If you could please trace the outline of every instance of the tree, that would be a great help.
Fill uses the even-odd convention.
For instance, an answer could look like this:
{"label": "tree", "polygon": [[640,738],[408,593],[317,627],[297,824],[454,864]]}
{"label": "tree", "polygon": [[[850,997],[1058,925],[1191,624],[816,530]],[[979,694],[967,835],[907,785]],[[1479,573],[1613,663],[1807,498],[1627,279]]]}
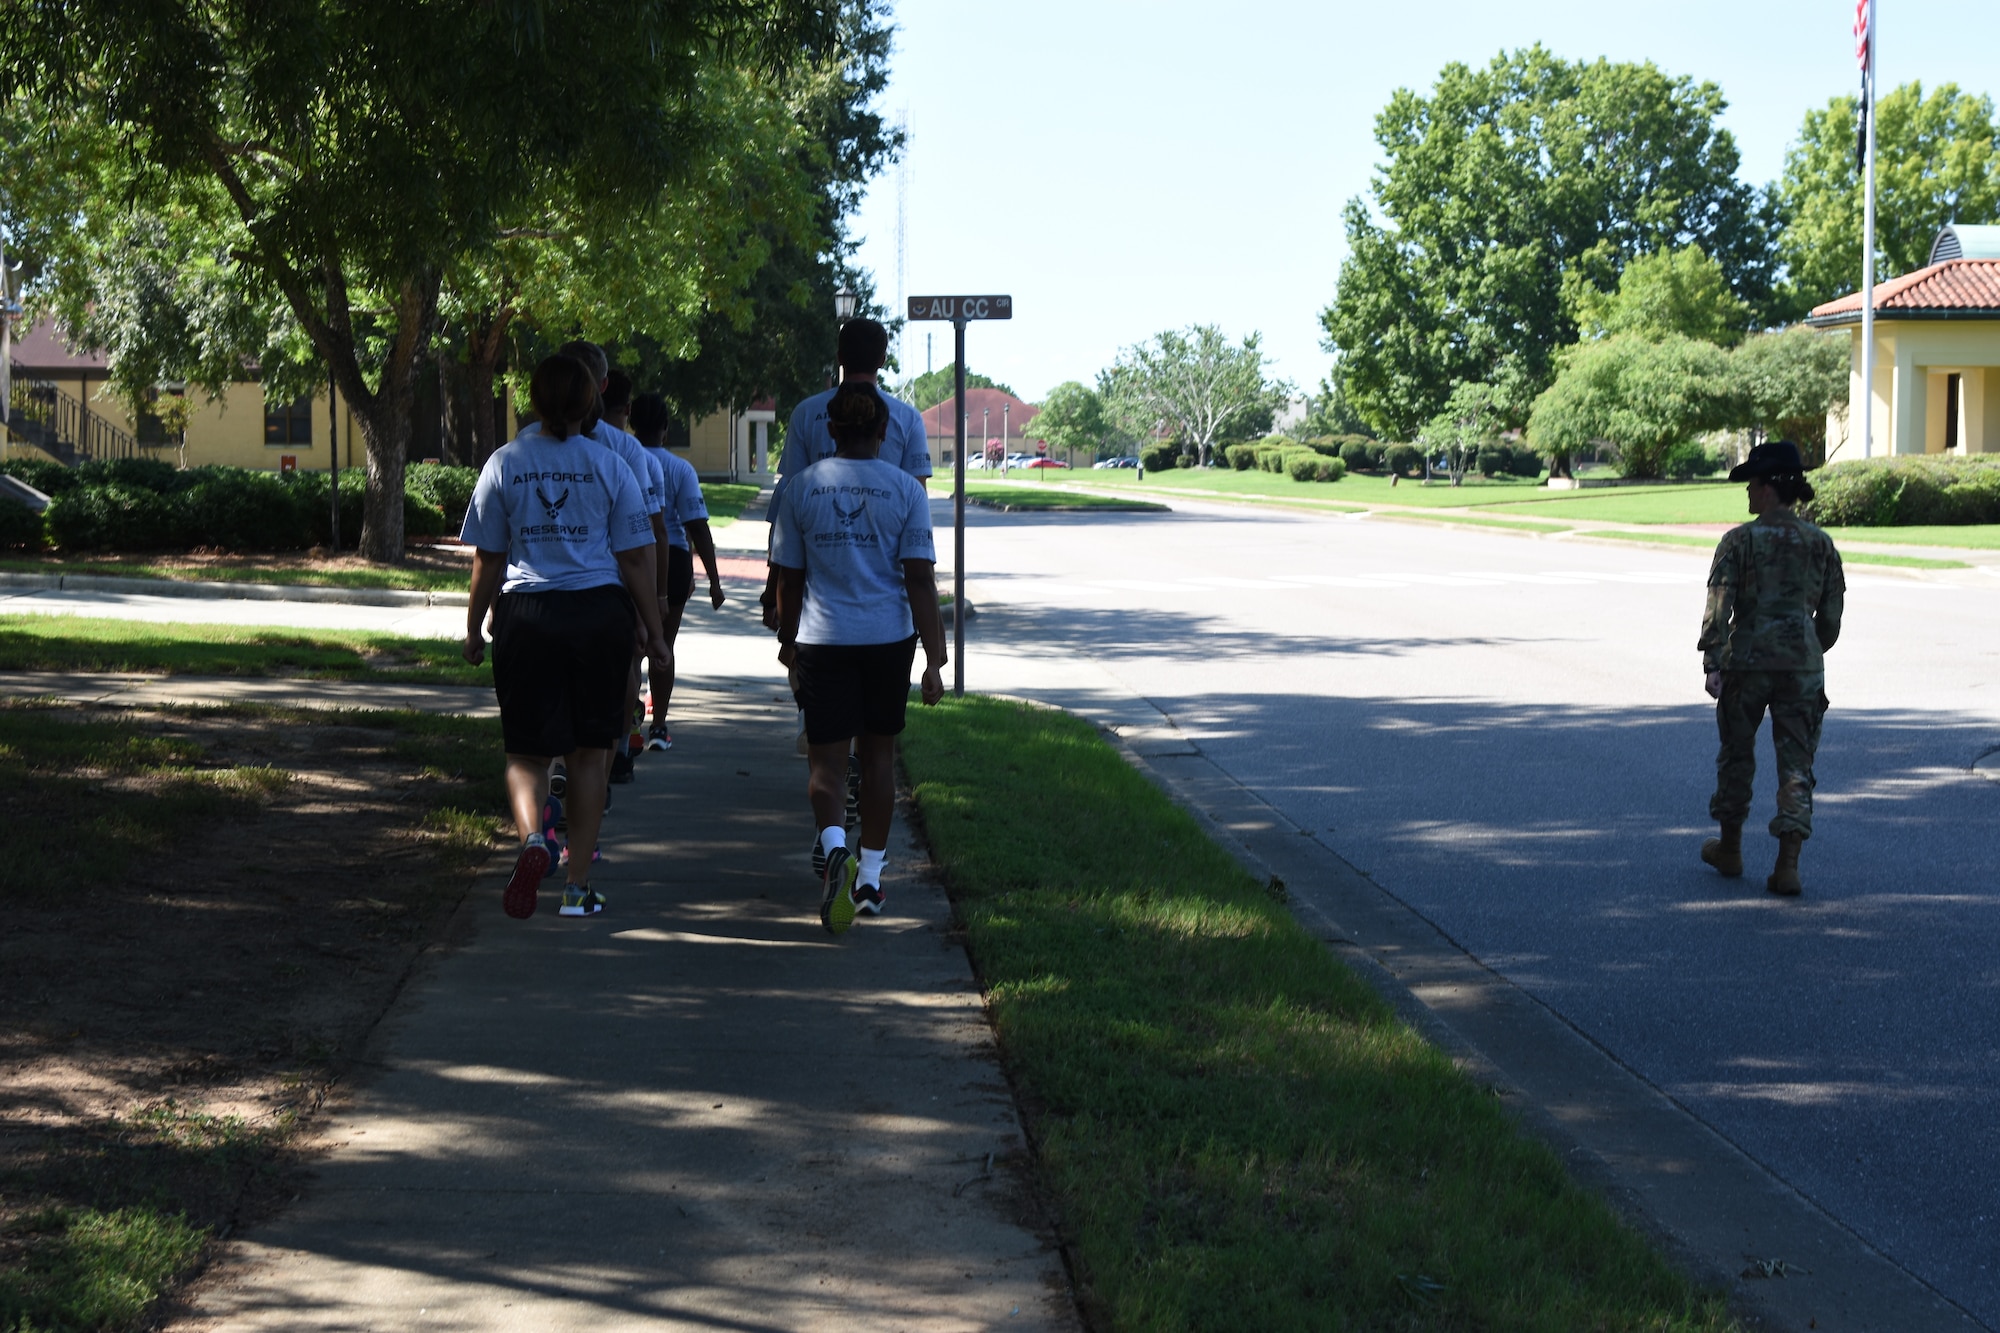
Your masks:
{"label": "tree", "polygon": [[1788,439],[1798,444],[1810,467],[1823,464],[1827,451],[1828,415],[1847,404],[1850,391],[1850,350],[1847,332],[1823,333],[1802,325],[1750,337],[1731,353],[1731,370],[1744,415],[1734,425],[1755,428],[1771,439]]}
{"label": "tree", "polygon": [[1338,353],[1348,399],[1380,435],[1407,439],[1440,411],[1455,384],[1499,381],[1503,364],[1521,387],[1510,394],[1523,408],[1551,380],[1557,350],[1577,337],[1573,306],[1584,285],[1610,291],[1628,260],[1666,248],[1696,243],[1719,264],[1733,294],[1757,310],[1769,302],[1772,247],[1756,193],[1736,178],[1739,153],[1718,121],[1726,103],[1716,86],[1668,76],[1650,64],[1569,63],[1538,46],[1496,57],[1484,70],[1449,64],[1428,97],[1400,89],[1376,120],[1375,135],[1386,157],[1365,202],[1357,197],[1344,212],[1349,248],[1334,301],[1321,316],[1328,350]]}
{"label": "tree", "polygon": [[1060,450],[1072,457],[1080,450],[1095,459],[1110,430],[1103,399],[1095,390],[1077,381],[1068,381],[1050,390],[1032,423],[1024,429],[1023,436],[1044,440],[1051,451]]}
{"label": "tree", "polygon": [[[956,363],[952,362],[944,367],[908,378],[897,393],[921,412],[953,397],[956,391],[955,383]],[[981,388],[996,389],[1011,396],[1017,396],[1009,386],[968,369],[966,376],[966,389]]]}
{"label": "tree", "polygon": [[1372,435],[1372,426],[1354,408],[1346,392],[1341,367],[1337,364],[1321,381],[1319,393],[1311,399],[1301,433],[1306,438],[1321,436]]}
{"label": "tree", "polygon": [[1491,385],[1465,382],[1453,389],[1443,410],[1419,433],[1418,442],[1424,447],[1427,459],[1443,455],[1451,485],[1457,488],[1476,461],[1480,449],[1498,441],[1500,422],[1500,395]]}
{"label": "tree", "polygon": [[[1947,82],[1927,97],[1915,81],[1880,96],[1876,109],[1877,169],[1877,282],[1924,266],[1937,231],[1949,222],[1983,223],[2000,220],[2000,135],[1991,98],[1965,93]],[[1784,222],[1777,251],[1785,267],[1785,308],[1794,315],[1860,288],[1864,182],[1856,163],[1857,98],[1843,95],[1806,114],[1798,141],[1789,150],[1774,194]]]}
{"label": "tree", "polygon": [[1748,306],[1731,292],[1721,266],[1695,245],[1635,257],[1624,269],[1615,292],[1607,293],[1583,283],[1576,304],[1578,326],[1588,336],[1594,338],[1626,333],[1655,338],[1674,334],[1729,346],[1741,340],[1752,315]]}
{"label": "tree", "polygon": [[1714,344],[1674,334],[1658,340],[1624,334],[1570,348],[1552,385],[1537,398],[1529,425],[1529,439],[1540,452],[1562,463],[1603,443],[1614,447],[1623,472],[1630,477],[1659,477],[1669,449],[1702,433],[1735,424],[1745,414],[1727,353]]}
{"label": "tree", "polygon": [[1099,392],[1119,402],[1113,413],[1125,417],[1134,434],[1158,434],[1158,428],[1149,429],[1142,423],[1159,422],[1178,438],[1191,466],[1208,466],[1216,444],[1230,428],[1264,413],[1264,421],[1291,389],[1287,383],[1266,381],[1259,334],[1252,332],[1233,348],[1215,325],[1195,325],[1186,330],[1161,332],[1152,341],[1123,349],[1113,367],[1100,376]]}
{"label": "tree", "polygon": [[403,551],[403,479],[416,377],[435,330],[443,275],[457,257],[486,246],[536,199],[564,194],[646,206],[677,180],[683,163],[708,134],[698,76],[720,51],[779,66],[833,39],[825,7],[810,0],[563,0],[520,8],[456,0],[412,6],[393,0],[356,0],[338,7],[288,0],[247,7],[198,5],[194,1],[52,0],[0,7],[0,93],[105,124],[130,171],[193,192],[219,189],[232,209],[232,256],[281,296],[354,412],[368,449],[362,549],[371,560],[396,561]]}

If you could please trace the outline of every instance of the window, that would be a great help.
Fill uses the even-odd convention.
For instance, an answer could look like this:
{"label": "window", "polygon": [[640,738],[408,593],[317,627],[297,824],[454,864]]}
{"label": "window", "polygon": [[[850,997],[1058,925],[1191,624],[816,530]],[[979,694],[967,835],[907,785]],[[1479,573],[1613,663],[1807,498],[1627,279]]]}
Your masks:
{"label": "window", "polygon": [[312,399],[303,397],[289,404],[266,402],[264,443],[268,446],[280,446],[312,443]]}

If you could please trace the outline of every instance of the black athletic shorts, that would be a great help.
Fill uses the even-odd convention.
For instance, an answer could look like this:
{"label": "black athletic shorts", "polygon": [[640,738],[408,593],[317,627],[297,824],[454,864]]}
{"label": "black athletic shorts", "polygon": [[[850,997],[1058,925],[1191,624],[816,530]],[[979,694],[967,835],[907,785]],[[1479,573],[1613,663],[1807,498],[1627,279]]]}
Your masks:
{"label": "black athletic shorts", "polygon": [[668,546],[667,583],[661,594],[667,598],[672,607],[682,607],[691,599],[694,587],[694,563],[691,551],[678,547]]}
{"label": "black athletic shorts", "polygon": [[917,637],[913,635],[901,641],[870,645],[799,645],[795,661],[799,683],[794,696],[804,713],[808,740],[812,745],[832,744],[864,733],[891,737],[904,731]]}
{"label": "black athletic shorts", "polygon": [[506,752],[537,757],[559,757],[577,748],[607,748],[626,731],[626,691],[637,619],[631,598],[620,584],[580,590],[501,594],[494,609],[493,667]]}

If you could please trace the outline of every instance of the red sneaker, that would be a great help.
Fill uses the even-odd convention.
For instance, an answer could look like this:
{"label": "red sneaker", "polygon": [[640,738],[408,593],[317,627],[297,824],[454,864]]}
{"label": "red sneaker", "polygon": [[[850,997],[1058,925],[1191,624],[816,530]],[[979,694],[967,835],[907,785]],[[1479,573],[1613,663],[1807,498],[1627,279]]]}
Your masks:
{"label": "red sneaker", "polygon": [[541,841],[530,841],[520,852],[515,869],[503,893],[503,909],[510,918],[523,919],[531,917],[536,912],[539,887],[551,866],[550,852]]}

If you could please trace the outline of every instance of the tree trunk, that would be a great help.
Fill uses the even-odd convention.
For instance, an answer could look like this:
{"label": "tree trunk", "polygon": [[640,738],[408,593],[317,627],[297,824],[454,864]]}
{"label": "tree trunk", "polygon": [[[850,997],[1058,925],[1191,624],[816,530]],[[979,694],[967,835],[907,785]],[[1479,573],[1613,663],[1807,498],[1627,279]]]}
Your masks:
{"label": "tree trunk", "polygon": [[502,410],[496,402],[494,386],[506,344],[505,337],[512,313],[504,311],[487,319],[471,318],[466,325],[467,361],[463,369],[463,381],[471,427],[470,460],[474,466],[481,466],[502,442]]}

